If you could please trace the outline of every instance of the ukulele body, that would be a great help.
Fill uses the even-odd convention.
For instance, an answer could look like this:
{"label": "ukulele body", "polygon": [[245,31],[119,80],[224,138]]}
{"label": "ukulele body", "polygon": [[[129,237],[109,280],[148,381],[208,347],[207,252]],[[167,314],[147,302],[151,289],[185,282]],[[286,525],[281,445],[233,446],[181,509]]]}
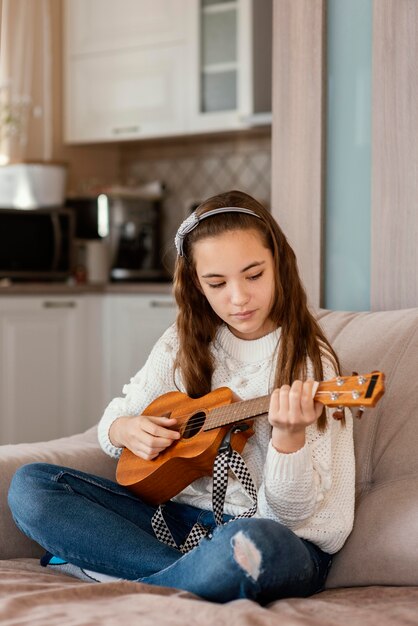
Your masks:
{"label": "ukulele body", "polygon": [[[225,433],[231,428],[232,424],[209,430],[202,430],[207,425],[207,415],[212,409],[233,403],[233,393],[228,387],[222,387],[200,398],[193,399],[180,392],[169,392],[156,399],[143,411],[143,415],[167,416],[177,419],[176,428],[183,436],[152,460],[143,460],[126,448],[123,450],[117,466],[116,475],[117,482],[131,490],[146,503],[156,505],[166,502],[198,478],[213,475],[213,463]],[[254,430],[250,427],[245,431],[233,433],[231,437],[231,446],[241,454],[247,440],[253,434]]]}

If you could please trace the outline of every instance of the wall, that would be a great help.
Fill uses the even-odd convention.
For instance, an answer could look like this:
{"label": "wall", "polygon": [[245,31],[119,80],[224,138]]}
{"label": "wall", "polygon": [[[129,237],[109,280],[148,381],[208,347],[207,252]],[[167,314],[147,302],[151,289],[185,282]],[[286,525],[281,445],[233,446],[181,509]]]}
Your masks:
{"label": "wall", "polygon": [[312,305],[319,305],[322,298],[323,282],[322,269],[323,209],[324,205],[325,111],[325,48],[326,0],[275,0],[273,18],[273,120],[272,143],[272,201],[273,213],[285,232],[296,254],[302,279]]}
{"label": "wall", "polygon": [[[271,132],[269,128],[234,134],[198,136],[173,140],[126,143],[120,145],[120,177],[122,182],[135,185],[161,179],[166,186],[166,196],[164,202],[163,229],[164,247],[173,252],[172,242],[180,221],[188,215],[193,205],[213,195],[232,189],[239,189],[254,196],[269,207],[270,203],[271,171]],[[174,259],[168,256],[168,264]]]}
{"label": "wall", "polygon": [[324,307],[332,309],[368,310],[370,306],[371,220],[371,76],[372,54],[372,0],[328,0],[327,13],[327,125],[325,221],[324,244]]}
{"label": "wall", "polygon": [[[373,0],[372,11],[369,0],[357,0],[351,3],[341,0],[275,0],[273,20],[273,71],[272,204],[274,213],[283,226],[297,254],[302,277],[312,305],[351,309],[361,308],[379,310],[418,306],[418,281],[415,273],[418,263],[418,145],[418,2],[414,0]],[[344,54],[350,62],[342,97],[334,110],[327,110],[327,68],[326,61],[327,27],[327,9],[331,6],[349,11],[340,26],[345,36],[351,28],[350,52]],[[328,299],[324,300],[325,231],[333,246],[328,261],[328,278],[331,267],[333,284],[328,284]],[[365,52],[366,64],[359,63],[360,73],[349,86],[358,58],[357,46]],[[371,131],[369,121],[370,91],[367,59],[371,48]],[[327,164],[326,133],[343,133],[329,138]],[[345,117],[343,108],[348,102],[351,108]],[[363,29],[359,43],[356,37],[359,28]],[[329,209],[335,212],[327,224]],[[343,46],[348,42],[341,40],[336,43]],[[347,146],[351,155],[343,154]],[[331,123],[328,114],[335,116]],[[356,28],[356,14],[360,21]]]}
{"label": "wall", "polygon": [[418,119],[418,3],[414,0],[373,0],[373,104],[372,143],[372,279],[371,300],[372,308],[378,310],[414,307],[418,306]]}

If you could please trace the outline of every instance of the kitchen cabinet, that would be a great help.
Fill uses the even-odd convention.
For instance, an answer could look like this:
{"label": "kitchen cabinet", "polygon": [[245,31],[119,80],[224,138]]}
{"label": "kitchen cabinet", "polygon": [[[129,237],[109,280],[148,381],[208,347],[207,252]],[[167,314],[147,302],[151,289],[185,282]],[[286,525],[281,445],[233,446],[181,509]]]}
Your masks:
{"label": "kitchen cabinet", "polygon": [[269,121],[271,109],[271,62],[272,0],[144,0],[89,0],[66,0],[64,16],[65,138],[68,143],[83,143],[181,135],[212,131],[221,131],[248,127],[259,121]]}
{"label": "kitchen cabinet", "polygon": [[184,92],[186,88],[183,68],[185,63],[183,46],[173,45],[159,48],[134,50],[129,49],[121,51],[117,54],[113,52],[74,58],[71,62],[71,71],[68,76],[67,88],[68,92],[67,99],[66,138],[73,142],[83,142],[108,141],[143,138],[159,135],[167,136],[184,132],[186,112],[183,105]]}
{"label": "kitchen cabinet", "polygon": [[65,4],[64,22],[65,44],[65,137],[68,142],[82,143],[143,138],[161,135],[180,134],[184,132],[187,112],[184,107],[186,84],[186,28],[183,17],[190,0],[123,0],[119,2],[112,0],[67,0]]}
{"label": "kitchen cabinet", "polygon": [[271,122],[272,53],[272,0],[200,0],[192,3],[190,9],[190,18],[193,24],[190,28],[189,55],[191,66],[189,72],[191,79],[189,109],[189,132],[216,131],[238,129]]}
{"label": "kitchen cabinet", "polygon": [[0,302],[0,444],[47,440],[80,432],[97,423],[110,400],[121,395],[123,386],[143,365],[155,342],[175,319],[176,311],[172,296],[163,294],[150,295],[146,294],[86,294],[73,296],[1,296]]}
{"label": "kitchen cabinet", "polygon": [[156,341],[175,320],[176,316],[176,306],[171,295],[140,295],[107,295],[105,303],[104,335],[106,339],[105,344],[105,374],[107,402],[113,398],[122,395],[122,389],[144,364]]}
{"label": "kitchen cabinet", "polygon": [[93,354],[100,356],[100,328],[92,328],[89,320],[94,321],[97,315],[95,298],[61,296],[44,298],[31,296],[16,296],[0,298],[0,443],[32,442],[73,434],[95,423],[100,412],[103,394],[95,388],[95,380],[100,386],[100,377],[91,374],[91,364],[89,360]]}
{"label": "kitchen cabinet", "polygon": [[71,55],[116,51],[139,46],[160,45],[185,40],[186,30],[184,14],[188,7],[188,0],[133,0],[69,0],[65,6],[65,29],[67,40],[67,51]]}

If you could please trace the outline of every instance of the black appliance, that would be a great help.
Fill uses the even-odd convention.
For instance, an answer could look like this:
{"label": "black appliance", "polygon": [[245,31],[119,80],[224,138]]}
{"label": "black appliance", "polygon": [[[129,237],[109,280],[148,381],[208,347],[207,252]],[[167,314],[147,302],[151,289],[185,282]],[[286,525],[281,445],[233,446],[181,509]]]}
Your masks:
{"label": "black appliance", "polygon": [[109,233],[109,198],[104,193],[97,196],[68,198],[64,205],[74,212],[75,218],[75,238],[85,240],[96,240],[106,237]]}
{"label": "black appliance", "polygon": [[26,210],[18,209],[0,209],[0,278],[8,278],[14,280],[37,280],[48,281],[65,280],[71,275],[73,268],[74,216],[71,211],[60,208]]}
{"label": "black appliance", "polygon": [[94,197],[86,198],[72,198],[67,200],[66,205],[74,211],[76,218],[76,237],[80,239],[102,239],[108,244],[109,254],[110,280],[115,281],[160,281],[169,280],[169,276],[162,263],[161,240],[161,200],[134,196],[100,194]]}

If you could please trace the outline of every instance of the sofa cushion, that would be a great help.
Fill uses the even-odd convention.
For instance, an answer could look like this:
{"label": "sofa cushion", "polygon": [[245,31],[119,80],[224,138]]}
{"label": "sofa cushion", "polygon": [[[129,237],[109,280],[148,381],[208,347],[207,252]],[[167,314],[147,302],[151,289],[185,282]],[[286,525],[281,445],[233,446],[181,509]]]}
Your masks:
{"label": "sofa cushion", "polygon": [[374,369],[384,371],[386,378],[386,392],[376,408],[366,411],[362,420],[355,420],[354,431],[356,462],[356,512],[353,530],[342,550],[335,556],[327,583],[327,587],[381,584],[392,585],[418,585],[417,555],[418,551],[418,353],[418,309],[393,311],[358,313],[320,311],[318,317],[321,325],[339,355],[344,375],[354,372],[366,373]]}
{"label": "sofa cushion", "polygon": [[26,537],[14,524],[7,502],[7,494],[12,476],[19,467],[25,464],[35,462],[46,462],[75,468],[88,472],[114,479],[116,464],[114,460],[104,454],[100,448],[97,439],[97,427],[93,427],[84,433],[47,442],[14,444],[0,446],[0,559],[5,559],[40,556],[43,551],[38,544]]}

